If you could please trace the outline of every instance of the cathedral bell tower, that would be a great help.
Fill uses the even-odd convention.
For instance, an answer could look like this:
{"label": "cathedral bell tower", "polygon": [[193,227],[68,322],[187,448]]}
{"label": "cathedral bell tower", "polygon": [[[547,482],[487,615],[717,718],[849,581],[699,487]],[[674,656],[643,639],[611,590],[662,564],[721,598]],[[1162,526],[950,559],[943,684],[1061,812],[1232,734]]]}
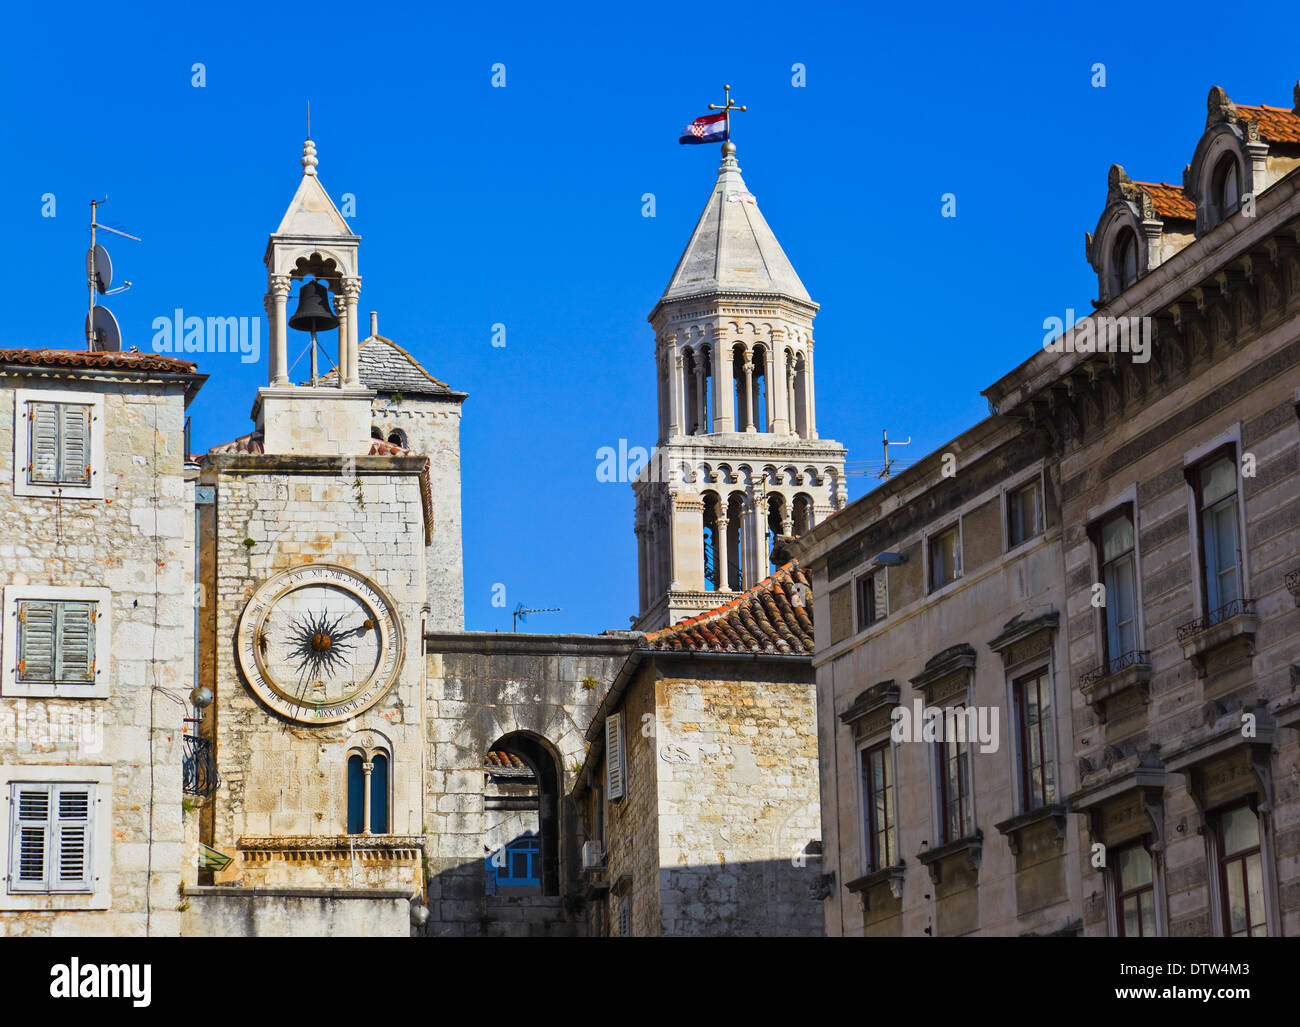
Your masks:
{"label": "cathedral bell tower", "polygon": [[655,332],[659,423],[658,452],[635,483],[639,576],[639,630],[653,630],[712,609],[762,580],[774,569],[769,559],[776,536],[799,536],[845,503],[844,447],[819,437],[816,430],[812,324],[817,309],[741,178],[733,142],[724,142],[717,181],[668,286],[648,318]]}

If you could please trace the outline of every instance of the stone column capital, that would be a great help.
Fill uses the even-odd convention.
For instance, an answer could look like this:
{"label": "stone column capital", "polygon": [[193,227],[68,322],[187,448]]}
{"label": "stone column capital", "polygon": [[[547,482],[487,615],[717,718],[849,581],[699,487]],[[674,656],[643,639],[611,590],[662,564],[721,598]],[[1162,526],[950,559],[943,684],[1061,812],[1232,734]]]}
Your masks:
{"label": "stone column capital", "polygon": [[275,299],[280,300],[287,299],[290,291],[291,280],[289,276],[285,275],[271,275],[269,278],[269,285],[270,293]]}

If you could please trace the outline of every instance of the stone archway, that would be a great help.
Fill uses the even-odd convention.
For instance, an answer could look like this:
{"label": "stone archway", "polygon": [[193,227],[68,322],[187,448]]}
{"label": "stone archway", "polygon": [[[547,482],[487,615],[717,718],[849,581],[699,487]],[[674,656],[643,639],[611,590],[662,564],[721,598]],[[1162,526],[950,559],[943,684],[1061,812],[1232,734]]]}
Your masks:
{"label": "stone archway", "polygon": [[500,737],[490,745],[484,763],[485,846],[489,851],[487,870],[488,890],[504,893],[556,896],[560,895],[561,809],[562,776],[559,760],[549,743],[531,732],[514,731]]}

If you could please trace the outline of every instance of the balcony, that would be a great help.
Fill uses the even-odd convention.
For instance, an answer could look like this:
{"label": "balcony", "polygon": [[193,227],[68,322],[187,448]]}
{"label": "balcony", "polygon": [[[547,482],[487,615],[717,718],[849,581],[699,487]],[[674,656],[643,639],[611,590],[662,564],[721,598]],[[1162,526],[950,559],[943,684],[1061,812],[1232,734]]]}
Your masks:
{"label": "balcony", "polygon": [[213,795],[220,783],[215,756],[211,740],[186,734],[183,738],[183,790],[184,794],[207,797]]}
{"label": "balcony", "polygon": [[1149,702],[1149,686],[1152,670],[1149,651],[1135,649],[1120,655],[1084,674],[1079,681],[1080,691],[1101,722],[1107,722],[1107,701],[1131,692],[1136,694],[1144,705]]}
{"label": "balcony", "polygon": [[1206,658],[1211,653],[1233,647],[1244,649],[1246,658],[1254,655],[1254,640],[1258,625],[1253,599],[1236,599],[1202,617],[1179,626],[1177,630],[1177,639],[1183,650],[1184,657],[1196,667],[1200,677],[1208,676]]}

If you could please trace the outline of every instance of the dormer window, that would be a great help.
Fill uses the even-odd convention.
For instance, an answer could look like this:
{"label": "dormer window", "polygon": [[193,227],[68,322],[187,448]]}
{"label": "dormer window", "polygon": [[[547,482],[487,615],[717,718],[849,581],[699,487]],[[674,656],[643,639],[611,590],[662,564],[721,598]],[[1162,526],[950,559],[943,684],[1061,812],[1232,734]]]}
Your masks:
{"label": "dormer window", "polygon": [[1212,194],[1217,216],[1216,220],[1220,222],[1224,220],[1237,210],[1240,199],[1240,172],[1237,160],[1233,155],[1225,155],[1216,167],[1212,181]]}
{"label": "dormer window", "polygon": [[1112,249],[1110,271],[1110,286],[1111,296],[1117,295],[1137,281],[1138,273],[1137,240],[1133,229],[1125,228],[1118,235]]}

